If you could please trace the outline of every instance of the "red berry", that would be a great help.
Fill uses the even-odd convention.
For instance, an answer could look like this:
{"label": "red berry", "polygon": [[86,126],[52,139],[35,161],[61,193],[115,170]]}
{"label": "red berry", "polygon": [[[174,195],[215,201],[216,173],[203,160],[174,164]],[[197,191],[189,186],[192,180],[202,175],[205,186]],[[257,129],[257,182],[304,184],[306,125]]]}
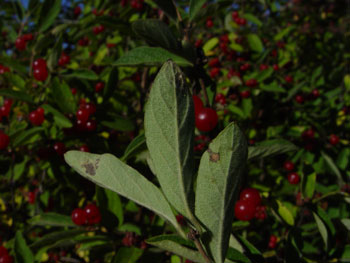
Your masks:
{"label": "red berry", "polygon": [[81,14],[81,10],[80,6],[76,6],[74,9],[74,16],[77,17]]}
{"label": "red berry", "polygon": [[81,121],[82,123],[86,123],[90,116],[90,114],[89,110],[84,107],[84,108],[77,109],[79,110],[77,111],[76,116],[77,120]]}
{"label": "red berry", "polygon": [[287,178],[290,184],[298,184],[300,180],[300,178],[298,174],[299,173],[293,172],[291,173],[289,173]]}
{"label": "red berry", "polygon": [[94,120],[89,120],[85,123],[85,127],[87,131],[95,131],[97,126],[96,121]]}
{"label": "red berry", "polygon": [[56,152],[58,155],[62,155],[66,152],[66,148],[64,143],[60,142],[56,142],[53,147]]}
{"label": "red berry", "polygon": [[251,66],[250,65],[249,63],[246,63],[242,65],[241,64],[240,69],[241,71],[245,71],[249,70]]}
{"label": "red berry", "polygon": [[203,103],[201,99],[196,95],[193,95],[192,97],[194,105],[195,116],[196,114],[199,110],[203,108]]}
{"label": "red berry", "polygon": [[298,104],[302,104],[304,101],[304,97],[301,95],[297,95],[295,96],[295,100]]}
{"label": "red berry", "polygon": [[45,59],[41,58],[36,59],[33,63],[33,69],[42,68],[47,68],[47,64]]}
{"label": "red berry", "polygon": [[186,225],[185,224],[185,219],[183,215],[179,214],[177,216],[176,214],[176,219],[178,223],[182,226]]}
{"label": "red berry", "polygon": [[90,152],[90,150],[88,146],[86,145],[82,145],[79,147],[79,151],[86,152]]}
{"label": "red berry", "polygon": [[220,65],[220,61],[219,58],[212,58],[208,63],[209,66],[211,67],[215,67]]}
{"label": "red berry", "polygon": [[12,263],[13,261],[13,257],[7,254],[6,254],[2,256],[0,256],[0,263]]}
{"label": "red berry", "polygon": [[315,132],[312,128],[305,130],[302,134],[302,138],[305,140],[312,139],[314,138]]}
{"label": "red berry", "polygon": [[339,137],[336,135],[335,134],[331,134],[329,140],[330,144],[335,145],[337,145],[339,142]]}
{"label": "red berry", "polygon": [[212,19],[208,18],[206,22],[206,27],[209,28],[213,27],[214,24],[213,23]]}
{"label": "red berry", "polygon": [[97,206],[96,205],[91,203],[91,204],[86,205],[84,209],[86,216],[87,220],[87,224],[91,225],[98,224],[101,220],[101,215],[99,210]]}
{"label": "red berry", "polygon": [[102,91],[104,88],[105,84],[103,82],[99,82],[97,83],[96,83],[95,87],[95,91],[98,92]]}
{"label": "red berry", "polygon": [[8,251],[4,246],[0,246],[0,257],[4,255],[8,255]]}
{"label": "red berry", "polygon": [[237,18],[237,22],[239,23],[236,23],[243,26],[247,24],[247,23],[246,19],[242,18]]}
{"label": "red berry", "polygon": [[66,54],[63,52],[62,52],[60,57],[58,61],[59,66],[64,66],[70,62],[70,56]]}
{"label": "red berry", "polygon": [[94,114],[96,111],[96,107],[94,103],[90,102],[89,103],[85,103],[83,108],[87,109],[88,110],[90,115]]}
{"label": "red berry", "polygon": [[10,140],[9,136],[1,131],[0,132],[0,150],[6,149],[9,144]]}
{"label": "red berry", "polygon": [[216,67],[214,69],[213,67],[210,71],[210,74],[211,78],[214,78],[219,75],[220,71],[220,68]]}
{"label": "red berry", "polygon": [[279,69],[279,68],[278,64],[274,64],[273,67],[274,71],[278,71]]}
{"label": "red berry", "polygon": [[216,111],[211,108],[202,108],[196,113],[195,118],[196,128],[197,126],[198,130],[206,132],[213,130],[216,126],[218,122],[218,116],[216,112]]}
{"label": "red berry", "polygon": [[277,243],[277,237],[275,235],[271,235],[270,237],[268,246],[270,249],[274,249],[276,247]]}
{"label": "red berry", "polygon": [[293,162],[289,161],[285,161],[283,165],[285,170],[289,171],[293,171],[295,167]]}
{"label": "red berry", "polygon": [[257,86],[258,84],[257,80],[255,79],[250,79],[245,82],[246,86],[251,87],[252,87],[252,88]]}
{"label": "red berry", "polygon": [[202,46],[203,42],[203,40],[202,39],[198,39],[197,41],[196,39],[195,46],[197,48],[198,48]]}
{"label": "red berry", "polygon": [[218,93],[215,98],[215,101],[223,105],[227,104],[226,103],[226,99],[224,95],[225,94],[219,93]]}
{"label": "red berry", "polygon": [[233,77],[234,76],[241,77],[240,73],[237,71],[231,68],[227,74],[227,78],[229,78],[229,79]]}
{"label": "red berry", "polygon": [[114,43],[108,43],[105,45],[109,48],[112,48],[116,46],[116,44]]}
{"label": "red berry", "polygon": [[44,111],[43,108],[38,108],[37,110],[33,111],[29,114],[29,119],[32,125],[37,126],[41,125],[44,121],[45,119],[44,115]]}
{"label": "red berry", "polygon": [[238,18],[239,17],[239,13],[237,11],[233,11],[235,12],[232,12],[232,19],[234,20]]}
{"label": "red berry", "polygon": [[32,192],[28,192],[28,197],[27,195],[28,201],[30,204],[34,204],[36,199],[36,191],[30,191]]}
{"label": "red berry", "polygon": [[319,90],[318,89],[314,89],[314,91],[313,89],[311,93],[312,95],[312,96],[314,99],[319,97],[320,95]]}
{"label": "red berry", "polygon": [[220,36],[220,40],[225,43],[228,43],[229,42],[229,38],[227,34],[222,35]]}
{"label": "red berry", "polygon": [[71,88],[71,91],[74,96],[77,92],[77,89],[75,88]]}
{"label": "red berry", "polygon": [[22,51],[26,49],[27,42],[21,37],[18,37],[15,42],[15,47],[16,45],[17,50]]}
{"label": "red berry", "polygon": [[246,90],[247,91],[242,91],[240,94],[241,97],[244,98],[249,98],[251,94],[250,91]]}
{"label": "red berry", "polygon": [[286,75],[288,76],[284,76],[286,77],[284,78],[287,83],[292,83],[293,81],[293,77],[289,75]]}
{"label": "red berry", "polygon": [[265,64],[261,64],[259,68],[260,68],[261,71],[263,71],[269,68],[269,66]]}
{"label": "red berry", "polygon": [[261,202],[261,198],[260,194],[258,190],[254,188],[246,188],[242,190],[240,194],[240,200],[244,200],[249,202],[255,206],[253,207],[259,206]]}
{"label": "red berry", "polygon": [[73,210],[71,216],[73,223],[77,225],[82,225],[86,224],[87,220],[87,216],[85,211],[84,210],[80,208],[77,208]]}
{"label": "red berry", "polygon": [[30,41],[34,39],[34,38],[32,33],[30,33],[22,35],[22,39],[25,41]]}
{"label": "red berry", "polygon": [[36,80],[40,81],[44,81],[46,80],[48,76],[48,72],[46,68],[35,68],[33,72],[33,75]]}
{"label": "red berry", "polygon": [[235,207],[235,216],[238,220],[247,221],[248,221],[254,218],[255,212],[256,207],[250,202],[246,200],[240,200],[236,202]]}

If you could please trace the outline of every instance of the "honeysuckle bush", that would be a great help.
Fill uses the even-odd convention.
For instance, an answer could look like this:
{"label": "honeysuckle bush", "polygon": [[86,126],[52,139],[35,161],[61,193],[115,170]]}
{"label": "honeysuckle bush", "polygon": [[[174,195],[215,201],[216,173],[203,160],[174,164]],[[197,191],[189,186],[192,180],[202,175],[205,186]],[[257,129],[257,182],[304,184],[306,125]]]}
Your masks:
{"label": "honeysuckle bush", "polygon": [[[16,1],[1,1],[0,6],[0,159],[0,234],[1,240],[0,259],[4,262],[77,262],[344,262],[350,261],[349,228],[349,163],[350,75],[346,66],[349,55],[347,51],[345,1],[212,1],[195,0],[189,1],[152,0],[90,1],[31,0],[25,4]],[[235,209],[241,189],[257,188],[262,199],[252,220],[241,221]],[[94,220],[71,220],[72,210],[97,205],[99,211]],[[206,122],[199,124],[198,111],[201,107],[215,110]],[[204,105],[198,108],[198,98]]]}

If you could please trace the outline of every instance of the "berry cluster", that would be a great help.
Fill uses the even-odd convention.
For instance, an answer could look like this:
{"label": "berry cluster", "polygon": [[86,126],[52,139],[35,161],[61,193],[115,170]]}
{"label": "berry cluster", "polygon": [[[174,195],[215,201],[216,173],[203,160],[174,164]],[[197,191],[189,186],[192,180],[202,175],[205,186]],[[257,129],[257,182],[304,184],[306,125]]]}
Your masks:
{"label": "berry cluster", "polygon": [[18,37],[15,42],[15,47],[18,49],[16,50],[22,51],[26,49],[27,43],[28,41],[32,41],[34,38],[33,34],[31,33],[27,33],[29,34],[23,34],[23,35]]}
{"label": "berry cluster", "polygon": [[300,177],[298,173],[294,171],[295,166],[293,162],[289,161],[285,161],[283,165],[284,169],[289,172],[287,178],[290,184],[298,184],[300,180]]}
{"label": "berry cluster", "polygon": [[0,65],[0,75],[1,75],[7,72],[10,72],[10,68],[1,64]]}
{"label": "berry cluster", "polygon": [[3,246],[0,246],[0,263],[12,263],[13,261],[13,257],[9,254],[7,249]]}
{"label": "berry cluster", "polygon": [[78,131],[92,131],[96,130],[96,121],[93,119],[91,119],[91,115],[92,115],[96,112],[96,108],[95,104],[91,103],[92,102],[88,103],[83,100],[80,103],[78,111],[76,113],[76,120],[77,118],[76,126]]}
{"label": "berry cluster", "polygon": [[62,52],[60,57],[58,61],[58,65],[62,67],[63,67],[70,62],[70,56],[63,52]]}
{"label": "berry cluster", "polygon": [[33,126],[39,126],[44,122],[45,118],[44,113],[44,109],[40,107],[35,110],[31,112],[30,112],[29,116],[29,120]]}
{"label": "berry cluster", "polygon": [[100,223],[101,219],[101,215],[99,209],[95,204],[91,203],[91,204],[86,205],[84,209],[80,208],[77,208],[72,211],[71,217],[74,224],[79,225],[92,225]]}
{"label": "berry cluster", "polygon": [[236,11],[235,10],[232,14],[232,20],[238,25],[243,26],[247,24],[247,22],[245,18],[240,17],[238,12]]}
{"label": "berry cluster", "polygon": [[277,242],[278,240],[277,236],[273,235],[271,235],[269,239],[268,248],[273,249],[277,246]]}
{"label": "berry cluster", "polygon": [[46,60],[45,60],[42,58],[37,58],[33,63],[33,75],[36,80],[40,81],[44,81],[46,80],[48,76],[48,72],[47,67]]}
{"label": "berry cluster", "polygon": [[207,145],[210,141],[210,137],[205,135],[199,135],[195,137],[195,142],[194,151],[199,152],[201,152]]}
{"label": "berry cluster", "polygon": [[94,27],[93,28],[93,32],[96,36],[97,35],[101,33],[105,30],[105,27],[103,25],[99,25]]}
{"label": "berry cluster", "polygon": [[240,195],[240,199],[236,202],[235,207],[235,217],[239,220],[245,221],[249,221],[255,217],[259,218],[260,219],[265,219],[266,217],[265,210],[267,209],[263,206],[260,206],[261,202],[261,198],[260,194],[258,190],[254,188],[246,188],[241,191]]}
{"label": "berry cluster", "polygon": [[140,236],[139,236],[132,232],[126,232],[125,235],[122,240],[122,244],[127,247],[137,246],[141,248],[142,249],[146,249],[147,247],[147,243],[143,240],[141,240]]}

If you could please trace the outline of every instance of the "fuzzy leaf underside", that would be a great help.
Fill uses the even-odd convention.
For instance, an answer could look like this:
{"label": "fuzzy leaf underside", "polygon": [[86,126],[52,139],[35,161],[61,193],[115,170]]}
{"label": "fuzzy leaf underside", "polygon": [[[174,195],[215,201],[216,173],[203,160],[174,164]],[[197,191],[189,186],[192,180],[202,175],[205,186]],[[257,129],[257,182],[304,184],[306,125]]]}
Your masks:
{"label": "fuzzy leaf underside", "polygon": [[101,155],[88,153],[77,151],[70,151],[65,154],[65,161],[78,173],[89,180],[102,187],[115,192],[153,211],[169,221],[179,230],[179,227],[171,208],[161,191],[153,184],[131,167],[127,165],[111,154],[103,154]]}
{"label": "fuzzy leaf underside", "polygon": [[154,169],[162,189],[169,202],[181,213],[191,219],[191,211],[189,203],[192,187],[193,167],[194,163],[193,158],[194,116],[194,109],[191,95],[188,89],[185,85],[185,78],[178,66],[171,61],[167,61],[160,70],[153,84],[145,111],[145,133],[147,146],[152,160],[154,160]]}
{"label": "fuzzy leaf underside", "polygon": [[197,184],[195,204],[195,215],[204,226],[207,231],[202,236],[203,244],[208,244],[207,248],[216,263],[220,263],[224,262],[228,246],[234,214],[234,202],[239,190],[239,186],[247,158],[247,145],[246,140],[243,134],[236,124],[231,123],[213,140],[208,149],[202,156],[200,163],[197,180]]}

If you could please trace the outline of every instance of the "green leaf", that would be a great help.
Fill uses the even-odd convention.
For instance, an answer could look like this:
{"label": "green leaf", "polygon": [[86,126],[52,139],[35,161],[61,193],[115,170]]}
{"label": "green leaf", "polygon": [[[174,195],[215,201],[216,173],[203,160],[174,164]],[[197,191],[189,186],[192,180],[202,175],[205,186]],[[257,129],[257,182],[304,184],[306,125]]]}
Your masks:
{"label": "green leaf", "polygon": [[191,249],[191,247],[194,248],[194,247],[193,243],[183,239],[175,235],[160,235],[162,236],[157,236],[150,238],[146,240],[147,243],[178,255],[195,262],[203,263],[207,263],[206,262],[197,250]]}
{"label": "green leaf", "polygon": [[311,78],[311,83],[313,86],[317,78],[321,75],[323,68],[322,64],[321,66],[317,67],[313,72]]}
{"label": "green leaf", "polygon": [[263,141],[261,142],[256,144],[256,146],[252,146],[248,147],[248,160],[268,157],[279,154],[285,153],[290,151],[294,151],[298,149],[295,145],[290,142],[286,140],[280,139],[273,139],[275,140],[271,140]]}
{"label": "green leaf", "polygon": [[203,243],[210,248],[211,254],[216,263],[224,262],[228,246],[234,215],[234,202],[240,188],[239,188],[247,158],[247,143],[243,133],[236,124],[230,123],[210,144],[207,151],[202,155],[197,178],[197,182],[195,206],[195,215],[204,226],[207,231],[202,236]]}
{"label": "green leaf", "polygon": [[273,83],[265,84],[261,84],[260,83],[259,88],[262,90],[270,92],[283,93],[287,92],[286,91],[283,87],[279,86],[277,82],[275,81],[271,82]]}
{"label": "green leaf", "polygon": [[350,219],[344,218],[345,219],[341,219],[342,224],[345,226],[348,231],[350,231]]}
{"label": "green leaf", "polygon": [[[261,252],[252,244],[246,239],[239,235],[236,235],[237,238],[245,249],[245,251],[249,252],[251,254],[256,256],[260,256],[261,254]],[[263,262],[263,260],[261,260],[257,262]]]}
{"label": "green leaf", "polygon": [[162,48],[154,47],[139,47],[129,51],[111,65],[118,66],[132,66],[136,67],[143,66],[160,66],[164,63],[170,59],[172,60],[180,66],[192,66],[192,63],[183,58],[172,53]]}
{"label": "green leaf", "polygon": [[118,158],[110,154],[105,154],[101,155],[81,152],[77,151],[69,151],[64,156],[67,163],[77,172],[89,180],[102,187],[115,192],[155,212],[170,222],[180,231],[181,230],[171,209],[171,208],[160,190],[153,184],[134,169],[120,161]]}
{"label": "green leaf", "polygon": [[17,231],[15,236],[14,247],[16,263],[34,263],[34,257],[32,252],[29,247],[28,247],[24,238],[21,231]]}
{"label": "green leaf", "polygon": [[132,131],[135,129],[135,125],[134,124],[131,120],[118,116],[114,116],[114,120],[112,121],[101,121],[101,124],[104,126],[120,131]]}
{"label": "green leaf", "polygon": [[244,50],[244,48],[240,45],[234,42],[230,42],[229,47],[236,51],[241,52],[245,51]]}
{"label": "green leaf", "polygon": [[44,108],[45,114],[50,113],[52,114],[55,122],[59,127],[64,128],[69,128],[73,126],[70,120],[64,116],[64,115],[54,108],[48,104],[47,104],[42,105],[43,110]]}
{"label": "green leaf", "polygon": [[63,113],[75,113],[76,111],[76,105],[74,97],[69,87],[64,81],[59,82],[61,81],[56,77],[52,80],[52,84],[51,89],[53,98],[57,105]]}
{"label": "green leaf", "polygon": [[279,32],[276,36],[275,34],[274,41],[278,41],[280,40],[287,35],[293,30],[294,30],[295,26],[289,26]]}
{"label": "green leaf", "polygon": [[17,99],[21,101],[24,101],[29,103],[33,103],[33,101],[31,97],[27,94],[25,92],[13,90],[11,89],[2,88],[4,89],[0,89],[0,94],[1,96],[5,96],[10,98]]}
{"label": "green leaf", "polygon": [[277,200],[276,201],[278,205],[278,212],[282,219],[288,224],[292,226],[294,225],[294,218],[292,213],[291,212],[281,201]]}
{"label": "green leaf", "polygon": [[65,78],[74,78],[90,80],[98,80],[99,77],[98,77],[94,71],[87,69],[76,69],[72,72],[65,72],[65,74],[60,75]]}
{"label": "green leaf", "polygon": [[181,49],[179,43],[168,26],[165,23],[158,19],[144,19],[142,20],[138,20],[132,23],[132,28],[135,33],[139,36],[145,39],[150,45],[154,46],[158,46],[171,51],[176,51]]}
{"label": "green leaf", "polygon": [[39,22],[38,21],[39,32],[42,32],[49,28],[54,22],[56,18],[60,12],[61,8],[61,0],[45,0],[45,1],[42,7]]}
{"label": "green leaf", "polygon": [[231,260],[235,262],[242,263],[251,263],[250,259],[242,253],[239,251],[231,247],[229,247],[227,253],[226,257]]}
{"label": "green leaf", "polygon": [[312,173],[306,177],[306,181],[304,189],[304,193],[305,197],[312,198],[314,194],[316,181],[316,173]]}
{"label": "green leaf", "polygon": [[168,61],[162,66],[153,83],[145,110],[145,116],[144,121],[146,142],[151,158],[154,162],[155,173],[162,189],[169,202],[182,214],[192,220],[191,203],[190,197],[192,189],[192,180],[194,172],[193,146],[194,144],[194,108],[191,94],[185,83],[185,77],[178,66],[171,61]]}
{"label": "green leaf", "polygon": [[177,19],[176,6],[175,6],[173,1],[171,0],[153,0],[153,2],[155,2],[159,8],[163,10],[169,17],[175,21],[177,21]]}
{"label": "green leaf", "polygon": [[242,13],[242,17],[251,22],[255,24],[260,27],[264,24],[257,18],[257,17],[252,14],[248,13],[244,13],[243,15]]}
{"label": "green leaf", "polygon": [[350,75],[348,74],[347,73],[344,77],[344,83],[346,90],[348,90],[349,92],[350,88]]}
{"label": "green leaf", "polygon": [[254,34],[248,34],[246,38],[247,38],[248,43],[250,47],[253,51],[261,53],[262,51],[263,53],[264,48],[263,44],[261,40],[258,35]]}
{"label": "green leaf", "polygon": [[24,75],[26,75],[28,71],[26,66],[23,65],[18,62],[20,61],[11,58],[7,56],[0,56],[0,64],[7,66]]}
{"label": "green leaf", "polygon": [[83,233],[86,233],[86,230],[82,229],[72,229],[74,230],[69,230],[57,231],[46,234],[41,238],[30,245],[30,248],[36,250],[46,246],[49,246],[56,243],[57,242],[64,239],[72,238]]}
{"label": "green leaf", "polygon": [[112,261],[112,263],[134,263],[142,256],[143,252],[143,250],[139,248],[133,247],[121,247],[117,252]]}
{"label": "green leaf", "polygon": [[315,220],[320,233],[323,240],[325,244],[326,250],[328,249],[328,232],[326,227],[321,218],[314,212],[313,211],[313,215]]}
{"label": "green leaf", "polygon": [[72,227],[76,226],[72,221],[71,217],[65,215],[54,213],[48,212],[50,213],[43,213],[35,216],[28,220],[27,222],[32,225],[47,226],[68,227]]}
{"label": "green leaf", "polygon": [[345,170],[347,167],[349,163],[350,157],[350,148],[346,148],[342,149],[337,158],[336,164],[340,169]]}
{"label": "green leaf", "polygon": [[9,80],[13,86],[22,90],[25,89],[26,82],[25,81],[20,75],[16,74],[10,74],[9,76]]}
{"label": "green leaf", "polygon": [[124,154],[121,158],[121,160],[126,161],[133,156],[141,151],[145,150],[147,148],[146,143],[146,139],[144,133],[142,133],[140,134],[132,140],[125,150],[124,153]]}
{"label": "green leaf", "polygon": [[210,38],[203,46],[203,50],[206,55],[207,53],[207,52],[212,50],[214,48],[219,44],[219,38],[217,37],[212,37],[214,38]]}
{"label": "green leaf", "polygon": [[[258,72],[260,73],[256,76],[256,80],[260,83],[261,83],[266,79],[270,77],[274,72],[273,68],[271,67],[268,68],[268,69]],[[276,82],[271,82],[274,83]]]}
{"label": "green leaf", "polygon": [[337,178],[338,184],[339,185],[343,185],[344,182],[341,174],[338,168],[335,164],[332,158],[328,155],[325,152],[321,151],[321,154],[324,159],[326,162],[328,166]]}
{"label": "green leaf", "polygon": [[193,20],[196,16],[199,11],[203,8],[203,5],[208,1],[204,0],[190,0],[190,4],[189,11],[190,20]]}
{"label": "green leaf", "polygon": [[110,99],[114,92],[117,87],[118,83],[118,69],[115,67],[114,66],[109,74],[109,77],[107,83],[107,84],[103,91],[103,96],[104,102],[106,102]]}
{"label": "green leaf", "polygon": [[34,127],[32,128],[24,131],[20,133],[14,138],[13,143],[12,143],[14,147],[15,147],[26,144],[31,138],[37,135],[38,135],[38,133],[45,130],[45,128],[43,127]]}
{"label": "green leaf", "polygon": [[[118,224],[120,227],[123,223],[124,219],[123,210],[123,206],[121,201],[119,195],[112,191],[104,188],[98,187],[97,190],[97,197],[98,204],[102,213],[106,210],[114,215],[118,220]],[[110,217],[108,213],[105,215],[102,214],[102,218],[103,220],[109,217]],[[112,222],[114,227],[116,222]]]}
{"label": "green leaf", "polygon": [[247,118],[251,117],[251,113],[253,109],[253,105],[252,100],[251,98],[245,98],[247,99],[243,99],[241,103],[242,103],[242,107],[245,117]]}

